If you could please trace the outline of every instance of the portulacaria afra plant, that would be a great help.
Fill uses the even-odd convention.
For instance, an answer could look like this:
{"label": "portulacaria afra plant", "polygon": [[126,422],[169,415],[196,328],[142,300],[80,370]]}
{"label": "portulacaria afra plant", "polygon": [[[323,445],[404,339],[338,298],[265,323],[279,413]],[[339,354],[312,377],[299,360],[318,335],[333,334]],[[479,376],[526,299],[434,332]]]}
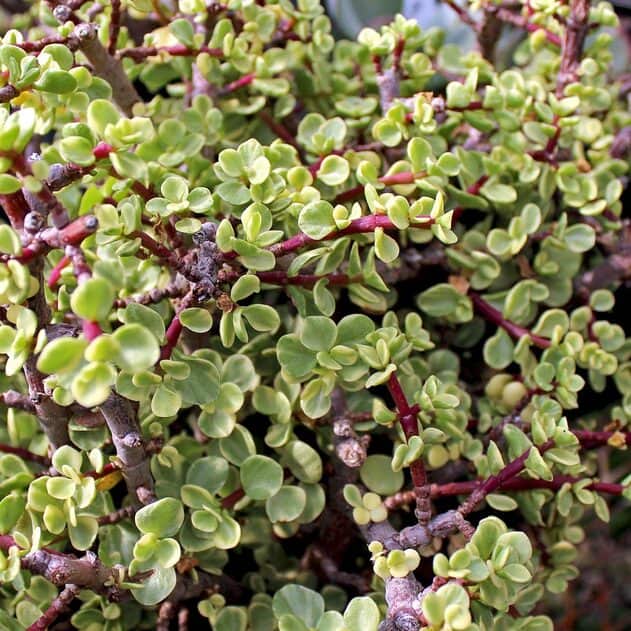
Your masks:
{"label": "portulacaria afra plant", "polygon": [[[364,29],[355,41],[336,41],[318,0],[195,0],[33,1],[0,1],[0,203],[7,219],[0,227],[0,335],[2,408],[0,430],[0,628],[105,630],[209,628],[219,631],[547,631],[553,624],[544,613],[576,577],[585,524],[625,509],[630,490],[631,343],[625,330],[625,284],[631,277],[631,228],[622,208],[631,137],[627,83],[610,71],[616,15],[606,2],[551,0],[448,2],[478,36],[479,49],[467,52],[444,43],[444,33],[399,17],[379,30]],[[520,37],[508,57],[494,45],[509,29]]]}

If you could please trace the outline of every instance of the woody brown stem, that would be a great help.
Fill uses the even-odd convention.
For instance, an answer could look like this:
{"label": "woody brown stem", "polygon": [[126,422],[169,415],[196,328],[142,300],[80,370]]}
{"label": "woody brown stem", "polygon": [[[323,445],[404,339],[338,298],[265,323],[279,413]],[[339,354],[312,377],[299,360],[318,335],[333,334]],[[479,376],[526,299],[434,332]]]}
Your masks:
{"label": "woody brown stem", "polygon": [[122,472],[134,505],[149,503],[154,500],[153,485],[153,479],[150,468],[150,463],[145,444],[137,417],[131,402],[118,394],[112,393],[100,407],[111,435],[117,455],[122,464]]}
{"label": "woody brown stem", "polygon": [[132,115],[133,106],[141,100],[136,90],[124,70],[121,61],[113,57],[100,42],[97,36],[97,30],[95,24],[78,24],[73,34],[78,38],[80,49],[88,59],[94,70],[95,74],[109,83],[112,88],[112,97],[127,117]]}
{"label": "woody brown stem", "polygon": [[578,80],[577,71],[581,60],[584,42],[589,29],[589,18],[590,0],[570,0],[570,14],[567,19],[566,31],[563,37],[560,67],[558,72],[556,93],[557,97],[561,97],[567,85]]}

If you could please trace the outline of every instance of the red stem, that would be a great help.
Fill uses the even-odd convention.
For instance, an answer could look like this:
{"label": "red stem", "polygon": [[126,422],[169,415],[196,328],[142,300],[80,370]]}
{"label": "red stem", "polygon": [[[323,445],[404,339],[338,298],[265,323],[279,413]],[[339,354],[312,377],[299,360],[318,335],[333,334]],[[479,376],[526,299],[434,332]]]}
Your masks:
{"label": "red stem", "polygon": [[281,122],[276,120],[267,110],[261,110],[258,114],[259,117],[267,126],[272,131],[282,140],[286,143],[294,147],[301,153],[302,150],[295,137]]}
{"label": "red stem", "polygon": [[77,595],[80,589],[75,585],[67,585],[52,602],[48,608],[41,617],[28,627],[27,631],[46,631],[64,612]]}
{"label": "red stem", "polygon": [[[411,406],[409,403],[395,372],[390,375],[387,385],[388,389],[397,409],[398,419],[408,443],[413,436],[419,435],[417,414],[419,410],[417,405]],[[415,489],[417,509],[417,515],[420,519],[421,515],[425,515],[430,511],[429,500],[429,493],[427,476],[422,457],[410,464],[410,471]],[[427,518],[431,517],[431,513]]]}
{"label": "red stem", "polygon": [[180,320],[179,315],[175,315],[166,332],[166,344],[161,348],[160,360],[168,359],[177,343],[183,327]]}
{"label": "red stem", "polygon": [[334,286],[347,285],[353,282],[357,282],[362,277],[351,277],[346,274],[340,273],[333,273],[324,275],[310,274],[297,274],[290,277],[286,271],[269,271],[267,272],[258,272],[256,274],[261,281],[266,283],[283,286],[288,285],[294,285],[306,287],[311,287],[324,278],[328,280],[329,285]]}
{"label": "red stem", "polygon": [[47,457],[36,454],[24,448],[11,446],[4,444],[0,444],[0,452],[5,453],[13,454],[18,456],[24,460],[36,463],[45,466],[50,466],[50,461]]}
{"label": "red stem", "polygon": [[572,430],[572,432],[579,440],[582,446],[587,448],[591,448],[608,444],[610,440],[614,437],[620,436],[627,445],[631,444],[631,432],[613,431],[600,431],[578,430]]}
{"label": "red stem", "polygon": [[476,312],[490,322],[504,329],[515,340],[527,335],[537,347],[544,349],[548,348],[551,344],[550,340],[534,334],[527,329],[505,319],[500,311],[488,303],[478,294],[471,290],[467,293],[471,299]]}
{"label": "red stem", "polygon": [[245,496],[245,492],[241,487],[224,498],[221,502],[222,508],[229,509],[233,507],[237,503]]}
{"label": "red stem", "polygon": [[89,342],[100,336],[103,332],[99,324],[96,322],[86,320],[82,320],[82,328],[83,334],[87,341]]}
{"label": "red stem", "polygon": [[498,473],[490,476],[483,481],[479,483],[468,499],[463,503],[459,509],[460,514],[466,515],[472,511],[487,495],[492,493],[501,487],[507,482],[521,473],[529,456],[531,449],[538,449],[540,453],[543,453],[555,445],[553,440],[549,440],[539,447],[530,447],[518,457],[509,463]]}
{"label": "red stem", "polygon": [[[480,178],[466,189],[466,193],[473,195],[479,195],[481,189],[484,184],[488,181],[489,177],[488,175],[482,175]],[[453,217],[452,221],[455,222],[459,219],[463,212],[464,212],[465,208],[461,206],[458,206],[453,209]]]}
{"label": "red stem", "polygon": [[157,257],[169,262],[174,262],[174,257],[173,252],[168,248],[157,241],[147,233],[139,231],[135,231],[129,234],[130,238],[139,238],[142,246]]}
{"label": "red stem", "polygon": [[118,52],[118,57],[128,57],[138,62],[148,57],[157,55],[164,52],[172,56],[192,57],[204,52],[210,56],[218,58],[223,57],[223,50],[220,48],[212,48],[205,46],[195,49],[182,44],[177,44],[169,46],[144,46],[124,49]]}
{"label": "red stem", "polygon": [[69,265],[71,261],[68,256],[64,255],[59,261],[52,269],[49,276],[48,283],[48,287],[52,289],[55,287],[59,280],[63,269]]}
{"label": "red stem", "polygon": [[[393,230],[398,229],[392,221],[385,215],[369,215],[353,220],[347,228],[338,231],[334,231],[323,237],[322,241],[337,238],[354,234],[369,233],[373,232],[376,228],[380,227],[386,230]],[[318,240],[314,239],[303,233],[301,233],[283,242],[274,245],[269,248],[276,256],[281,256],[307,245],[318,242]],[[425,220],[424,228],[434,222],[430,216],[418,216],[416,220]]]}
{"label": "red stem", "polygon": [[233,92],[252,83],[256,77],[252,72],[226,85],[221,88],[220,93],[222,95],[228,94]]}

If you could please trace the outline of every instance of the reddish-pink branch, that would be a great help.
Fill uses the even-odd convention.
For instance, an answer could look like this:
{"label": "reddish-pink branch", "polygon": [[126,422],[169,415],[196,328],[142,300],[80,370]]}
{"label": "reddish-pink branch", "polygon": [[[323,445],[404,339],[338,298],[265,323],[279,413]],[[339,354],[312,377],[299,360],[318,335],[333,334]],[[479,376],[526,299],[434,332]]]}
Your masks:
{"label": "reddish-pink branch", "polygon": [[290,285],[300,286],[310,288],[322,279],[327,279],[329,285],[334,286],[344,286],[361,280],[362,276],[352,277],[342,273],[333,273],[324,275],[310,274],[298,274],[290,276],[286,271],[269,271],[255,273],[262,282],[281,286]]}
{"label": "reddish-pink branch", "polygon": [[161,244],[148,234],[148,233],[140,231],[135,231],[127,235],[131,238],[138,238],[140,241],[142,246],[157,257],[169,263],[175,264],[177,258],[172,250]]}
{"label": "reddish-pink branch", "polygon": [[13,454],[21,458],[26,461],[34,462],[43,466],[50,466],[50,462],[49,458],[34,453],[24,448],[4,444],[0,444],[0,452],[5,453]]}
{"label": "reddish-pink branch", "polygon": [[[385,230],[398,230],[397,226],[385,215],[368,215],[351,221],[350,225],[345,229],[333,231],[321,239],[315,239],[302,232],[286,240],[271,246],[267,249],[277,256],[282,256],[295,251],[305,246],[324,241],[351,235],[374,232],[376,228],[382,228]],[[414,220],[419,223],[414,225],[415,228],[426,228],[432,225],[434,219],[427,215],[419,215]],[[225,260],[231,260],[238,257],[238,253],[233,251],[222,254]]]}
{"label": "reddish-pink branch", "polygon": [[546,29],[539,25],[529,21],[527,18],[504,7],[486,9],[491,12],[500,20],[509,23],[530,33],[538,31],[543,31],[548,42],[558,47],[561,47],[561,38],[556,34]]}
{"label": "reddish-pink branch", "polygon": [[[483,175],[466,189],[466,193],[473,195],[479,195],[480,191],[483,186],[488,180],[490,176],[486,175]],[[461,216],[465,209],[463,206],[458,206],[453,209],[453,222],[456,222]]]}
{"label": "reddish-pink branch", "polygon": [[237,489],[223,499],[221,503],[222,508],[227,509],[233,508],[235,504],[237,504],[245,495],[245,491],[241,488]]}
{"label": "reddish-pink branch", "polygon": [[68,256],[64,255],[59,261],[52,269],[49,276],[47,283],[49,288],[53,289],[59,281],[62,271],[66,267],[70,264],[71,260]]}
{"label": "reddish-pink branch", "polygon": [[276,120],[267,110],[261,110],[258,114],[259,117],[271,131],[275,133],[281,140],[297,149],[300,156],[302,154],[302,150],[295,137],[281,122]]}
{"label": "reddish-pink branch", "polygon": [[490,476],[478,484],[469,497],[458,509],[461,514],[465,516],[469,513],[488,495],[494,492],[521,473],[530,454],[531,449],[538,449],[542,454],[555,445],[553,440],[549,440],[539,447],[530,447],[526,451],[509,463],[498,473]]}
{"label": "reddish-pink branch", "polygon": [[40,232],[32,242],[22,250],[22,254],[13,258],[24,263],[31,261],[37,257],[42,255],[54,248],[59,248],[69,245],[78,245],[86,238],[96,231],[98,224],[98,220],[92,215],[84,215],[70,223],[61,229],[55,228],[48,228]]}
{"label": "reddish-pink branch", "polygon": [[227,84],[220,89],[220,94],[223,95],[229,94],[235,91],[252,83],[256,79],[255,74],[251,73],[245,75],[234,81]]}
{"label": "reddish-pink branch", "polygon": [[28,627],[27,631],[46,631],[59,617],[69,606],[81,589],[75,585],[67,585],[52,602],[48,608],[41,617]]}
{"label": "reddish-pink branch", "polygon": [[475,311],[486,320],[502,328],[512,337],[517,340],[524,336],[529,336],[533,343],[538,347],[542,349],[548,348],[551,344],[549,339],[536,335],[527,329],[505,319],[500,311],[487,302],[478,294],[470,289],[468,295],[472,301]]}
{"label": "reddish-pink branch", "polygon": [[631,432],[615,431],[601,431],[579,430],[572,430],[572,432],[579,440],[582,446],[586,448],[592,448],[609,444],[611,444],[610,441],[622,440],[627,445],[631,445]]}
{"label": "reddish-pink branch", "polygon": [[4,210],[12,226],[16,230],[22,230],[24,226],[24,218],[30,211],[30,209],[21,190],[14,193],[6,195],[4,194],[0,195],[0,205]]}
{"label": "reddish-pink branch", "polygon": [[127,57],[132,59],[137,62],[141,61],[149,57],[165,53],[175,57],[195,57],[202,53],[205,53],[212,57],[219,58],[223,57],[223,50],[220,48],[211,48],[207,46],[202,46],[199,48],[192,48],[182,44],[176,44],[168,46],[145,46],[122,49],[118,53],[118,57],[122,58]]}
{"label": "reddish-pink branch", "polygon": [[[558,475],[549,480],[535,479],[516,477],[506,481],[500,485],[499,490],[508,491],[523,491],[541,489],[559,490],[566,483],[573,484],[580,482],[583,478],[566,475]],[[470,480],[466,481],[430,485],[430,495],[432,499],[461,495],[469,495],[479,488],[482,480]],[[398,493],[385,499],[384,504],[388,510],[393,510],[401,506],[412,503],[416,498],[413,490]],[[621,495],[625,488],[622,484],[593,481],[585,488],[596,492],[614,495]]]}
{"label": "reddish-pink branch", "polygon": [[[387,387],[396,407],[398,420],[408,442],[414,436],[419,436],[418,421],[417,416],[419,409],[417,405],[410,405],[395,372],[388,378]],[[413,483],[416,502],[416,516],[421,524],[427,524],[431,518],[431,506],[429,494],[429,486],[426,471],[421,457],[409,465]]]}
{"label": "reddish-pink branch", "polygon": [[169,358],[178,341],[183,328],[178,313],[173,318],[166,331],[166,344],[162,347],[160,357],[161,360]]}

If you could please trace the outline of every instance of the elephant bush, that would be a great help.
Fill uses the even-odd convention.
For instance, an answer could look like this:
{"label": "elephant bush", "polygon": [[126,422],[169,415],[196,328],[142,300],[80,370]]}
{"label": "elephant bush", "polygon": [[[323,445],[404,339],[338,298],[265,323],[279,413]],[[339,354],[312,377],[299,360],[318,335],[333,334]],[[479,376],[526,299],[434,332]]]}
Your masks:
{"label": "elephant bush", "polygon": [[[631,339],[627,337],[631,251],[631,226],[623,205],[631,145],[630,78],[615,71],[617,17],[610,4],[586,0],[446,1],[477,36],[477,50],[460,50],[441,31],[398,16],[386,26],[362,29],[355,41],[336,39],[319,0],[112,0],[0,1],[0,178],[0,346],[2,415],[0,429],[0,628],[101,630],[213,628],[217,631],[548,631],[554,627],[549,614],[580,575],[579,562],[595,521],[628,523],[631,494]],[[510,30],[513,48],[496,46]]]}

